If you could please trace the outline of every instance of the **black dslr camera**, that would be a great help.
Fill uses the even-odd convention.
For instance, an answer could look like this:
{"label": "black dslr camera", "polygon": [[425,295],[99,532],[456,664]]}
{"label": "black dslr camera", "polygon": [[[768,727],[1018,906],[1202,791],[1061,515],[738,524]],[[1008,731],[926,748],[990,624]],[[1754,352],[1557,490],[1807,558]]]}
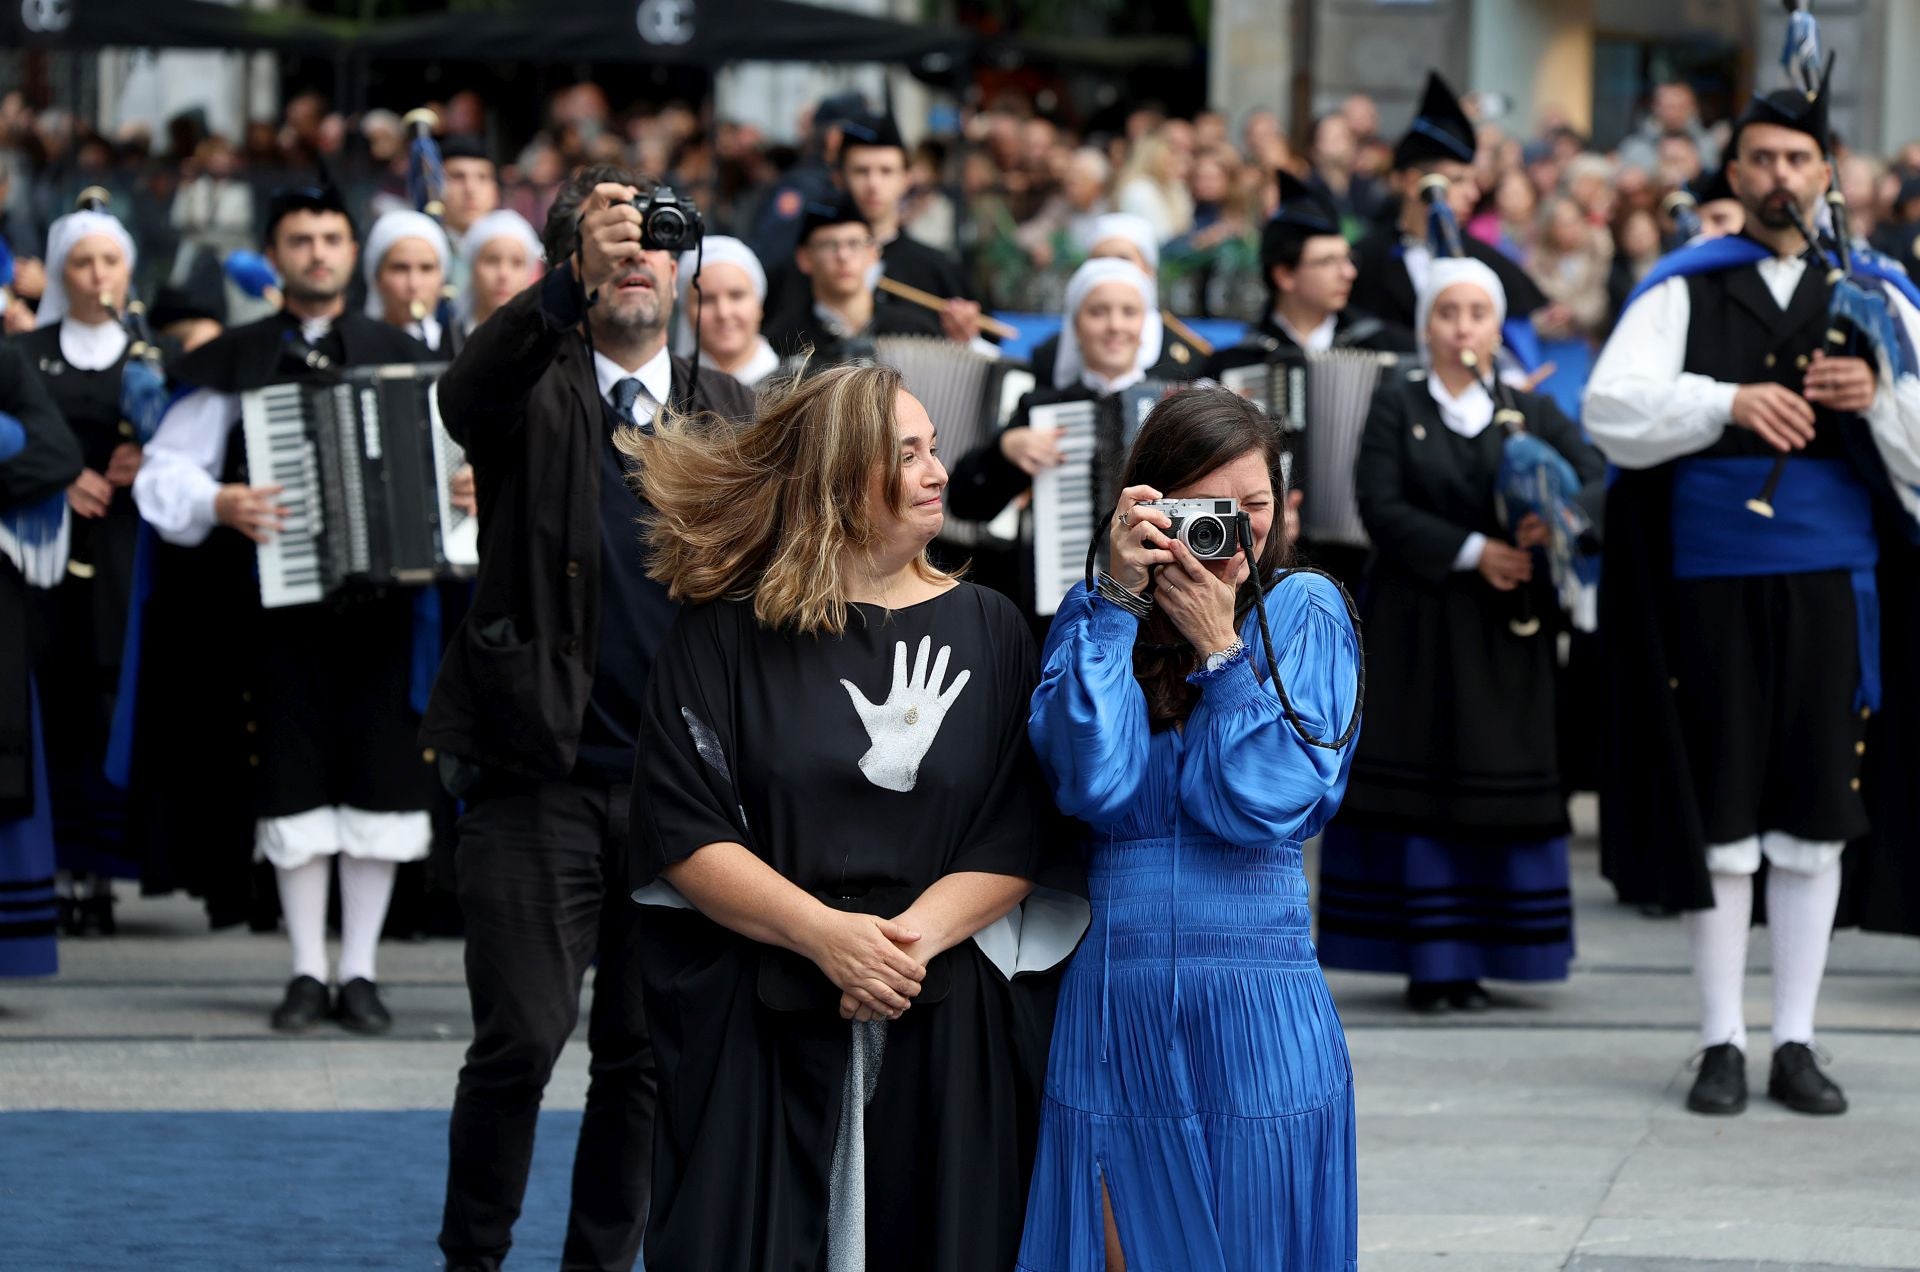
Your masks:
{"label": "black dslr camera", "polygon": [[641,246],[643,250],[678,253],[693,248],[704,235],[704,226],[699,211],[690,200],[684,199],[669,186],[657,185],[648,193],[635,197],[631,202],[641,219]]}

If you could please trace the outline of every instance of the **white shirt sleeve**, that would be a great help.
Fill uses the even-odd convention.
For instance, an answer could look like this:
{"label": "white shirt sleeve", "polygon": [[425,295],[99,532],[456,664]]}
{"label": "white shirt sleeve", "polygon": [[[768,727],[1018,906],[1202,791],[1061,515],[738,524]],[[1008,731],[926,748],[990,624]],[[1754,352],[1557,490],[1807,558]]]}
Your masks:
{"label": "white shirt sleeve", "polygon": [[1690,295],[1685,278],[1672,278],[1658,285],[1627,310],[1596,362],[1586,393],[1582,422],[1594,442],[1612,462],[1626,469],[1645,469],[1704,449],[1716,442],[1731,421],[1733,397],[1739,386],[1683,371],[1690,318]]}
{"label": "white shirt sleeve", "polygon": [[1453,562],[1453,571],[1471,571],[1477,569],[1488,537],[1479,532],[1471,532],[1463,542]]}
{"label": "white shirt sleeve", "polygon": [[[1880,365],[1880,378],[1873,402],[1865,417],[1882,459],[1897,489],[1903,487],[1902,500],[1912,510],[1920,496],[1914,489],[1920,486],[1920,375],[1893,376],[1891,365],[1883,359]],[[1920,312],[1894,287],[1886,287],[1885,292],[1889,298],[1896,321],[1901,324],[1910,344],[1920,350]],[[1915,498],[1908,498],[1908,492],[1915,492]]]}
{"label": "white shirt sleeve", "polygon": [[237,401],[232,395],[204,389],[188,394],[170,407],[148,445],[132,490],[139,512],[164,540],[184,547],[201,544],[217,523],[213,505],[221,485],[215,476],[224,465],[229,432],[237,411]]}

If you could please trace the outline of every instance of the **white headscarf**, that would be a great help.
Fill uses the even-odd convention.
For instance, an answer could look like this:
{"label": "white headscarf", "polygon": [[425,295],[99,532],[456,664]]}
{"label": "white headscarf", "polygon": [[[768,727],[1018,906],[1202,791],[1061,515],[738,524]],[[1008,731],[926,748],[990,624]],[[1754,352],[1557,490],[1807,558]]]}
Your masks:
{"label": "white headscarf", "polygon": [[1137,379],[1160,358],[1163,339],[1163,329],[1155,285],[1149,277],[1130,262],[1116,258],[1094,258],[1083,263],[1070,278],[1066,293],[1058,349],[1054,369],[1054,388],[1066,388],[1081,384],[1086,369],[1074,322],[1077,314],[1095,288],[1108,282],[1121,282],[1132,286],[1140,296],[1144,309],[1142,333],[1133,368],[1133,377]]}
{"label": "white headscarf", "polygon": [[1505,324],[1507,309],[1507,299],[1504,287],[1495,271],[1479,260],[1469,257],[1438,257],[1433,259],[1417,297],[1415,334],[1424,357],[1427,349],[1427,328],[1433,305],[1439,296],[1450,287],[1463,283],[1475,285],[1482,289],[1494,303],[1496,328]]}
{"label": "white headscarf", "polygon": [[417,238],[427,242],[434,250],[441,266],[444,280],[451,276],[451,249],[445,233],[439,224],[425,214],[409,210],[397,210],[385,213],[374,223],[369,233],[362,257],[363,279],[367,289],[365,312],[368,317],[382,319],[386,310],[375,282],[384,256],[402,239]]}
{"label": "white headscarf", "polygon": [[538,234],[527,220],[519,212],[502,208],[484,215],[471,224],[461,239],[461,255],[470,260],[477,255],[484,245],[496,238],[509,237],[518,240],[526,247],[531,261],[538,262],[543,259],[544,247]]}
{"label": "white headscarf", "polygon": [[[511,238],[521,243],[527,250],[530,263],[536,267],[543,259],[544,247],[538,234],[527,220],[518,212],[502,208],[484,215],[471,224],[461,239],[460,255],[470,264],[487,243],[499,238]],[[470,282],[456,301],[456,312],[463,323],[473,316],[473,287]]]}
{"label": "white headscarf", "polygon": [[1150,273],[1157,273],[1160,258],[1158,237],[1151,223],[1137,214],[1116,212],[1102,215],[1093,219],[1083,236],[1081,246],[1083,250],[1090,251],[1101,242],[1114,238],[1121,238],[1133,243],[1138,248],[1146,262]]}
{"label": "white headscarf", "polygon": [[110,214],[96,211],[77,211],[56,219],[49,228],[48,248],[44,261],[45,283],[36,318],[36,327],[47,327],[63,320],[70,311],[70,301],[64,284],[64,268],[71,251],[82,239],[94,235],[104,235],[113,239],[125,254],[130,277],[136,262],[136,251],[130,236],[121,222]]}
{"label": "white headscarf", "polygon": [[692,287],[697,259],[703,267],[718,264],[734,265],[746,274],[758,300],[764,305],[768,287],[765,271],[757,256],[747,244],[735,237],[710,235],[704,238],[699,256],[693,251],[682,252],[678,262],[678,290],[674,348],[683,356],[690,356],[695,346]]}

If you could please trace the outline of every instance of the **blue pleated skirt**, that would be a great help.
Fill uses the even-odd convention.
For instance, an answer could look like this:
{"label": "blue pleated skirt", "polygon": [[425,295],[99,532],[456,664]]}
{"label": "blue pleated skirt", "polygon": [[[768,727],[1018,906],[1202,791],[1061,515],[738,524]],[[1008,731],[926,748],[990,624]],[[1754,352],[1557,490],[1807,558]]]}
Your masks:
{"label": "blue pleated skirt", "polygon": [[1055,1022],[1040,1134],[1019,1265],[1028,1272],[1097,1272],[1104,1267],[1103,1180],[1130,1267],[1149,1272],[1347,1272],[1357,1261],[1355,1133],[1351,1069],[1341,1026],[1310,941],[1307,890],[1297,844],[1244,849],[1185,827],[1180,837],[1099,844],[1088,862],[1093,923],[1065,974]]}
{"label": "blue pleated skirt", "polygon": [[1402,974],[1417,984],[1474,980],[1548,981],[1565,980],[1574,951],[1568,846],[1565,837],[1523,842],[1451,839],[1349,827],[1336,822],[1325,831],[1321,855],[1319,954],[1324,967]]}
{"label": "blue pleated skirt", "polygon": [[49,976],[57,972],[55,870],[53,822],[44,759],[38,701],[30,702],[35,805],[27,817],[0,823],[0,978]]}

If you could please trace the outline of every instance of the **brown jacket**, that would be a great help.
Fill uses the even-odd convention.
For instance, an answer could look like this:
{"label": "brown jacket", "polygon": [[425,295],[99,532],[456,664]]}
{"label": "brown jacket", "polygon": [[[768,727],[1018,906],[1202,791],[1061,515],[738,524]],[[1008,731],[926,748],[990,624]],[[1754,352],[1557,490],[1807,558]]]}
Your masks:
{"label": "brown jacket", "polygon": [[[574,765],[598,656],[600,541],[599,451],[605,424],[591,353],[578,327],[585,310],[578,286],[564,265],[516,297],[473,332],[438,386],[440,409],[450,434],[465,447],[474,466],[481,514],[480,569],[471,608],[448,644],[420,734],[423,746],[441,753],[443,774],[454,758],[485,770],[544,780],[565,777]],[[693,406],[739,421],[752,417],[752,394],[728,375],[702,369]],[[674,400],[681,403],[691,366],[674,357]]]}

